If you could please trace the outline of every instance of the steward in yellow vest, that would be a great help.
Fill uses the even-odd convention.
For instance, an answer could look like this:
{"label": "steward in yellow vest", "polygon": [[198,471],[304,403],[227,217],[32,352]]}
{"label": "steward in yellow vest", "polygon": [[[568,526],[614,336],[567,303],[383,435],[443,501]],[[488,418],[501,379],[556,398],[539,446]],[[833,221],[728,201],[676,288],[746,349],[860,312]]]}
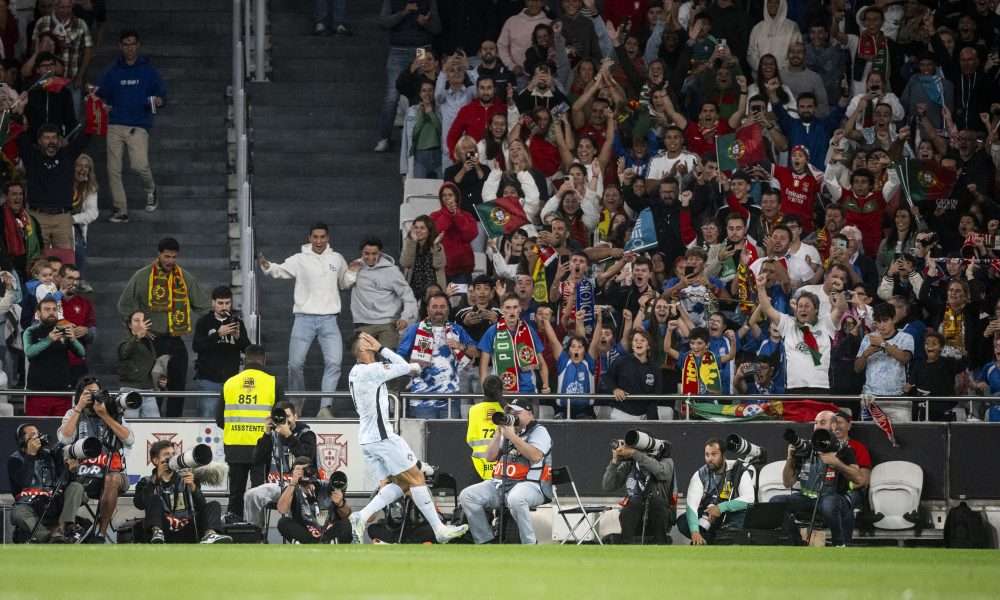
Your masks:
{"label": "steward in yellow vest", "polygon": [[477,474],[484,480],[491,479],[495,462],[490,462],[486,460],[487,449],[496,432],[496,426],[492,421],[492,415],[496,412],[504,412],[501,403],[503,392],[503,384],[499,377],[491,374],[483,382],[484,400],[470,408],[468,417],[467,442],[472,451],[472,461]]}
{"label": "steward in yellow vest", "polygon": [[243,498],[252,464],[253,454],[258,440],[265,434],[272,410],[276,402],[283,398],[274,376],[264,371],[266,359],[264,349],[258,345],[252,345],[245,348],[244,370],[231,377],[223,384],[222,399],[216,420],[218,425],[223,431],[223,441],[227,465],[229,466],[229,497],[228,512],[240,520],[243,516]]}

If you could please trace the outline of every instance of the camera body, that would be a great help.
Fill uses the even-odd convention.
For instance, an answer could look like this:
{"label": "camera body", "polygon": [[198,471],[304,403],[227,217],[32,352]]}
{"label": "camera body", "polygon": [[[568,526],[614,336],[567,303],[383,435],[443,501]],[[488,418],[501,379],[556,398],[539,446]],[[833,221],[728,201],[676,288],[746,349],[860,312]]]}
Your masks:
{"label": "camera body", "polygon": [[125,411],[131,409],[138,409],[142,404],[142,396],[139,392],[133,391],[122,392],[114,396],[107,390],[102,388],[93,395],[93,402],[105,405],[109,414],[115,418],[119,418],[124,415]]}
{"label": "camera body", "polygon": [[287,415],[282,408],[274,407],[276,408],[272,408],[270,416],[271,420],[275,426],[287,424]]}
{"label": "camera body", "polygon": [[[303,468],[303,474],[299,481],[300,484],[311,484],[315,485],[319,484],[318,473],[315,466],[311,465],[305,465]],[[346,475],[345,477],[345,486],[346,484]]]}

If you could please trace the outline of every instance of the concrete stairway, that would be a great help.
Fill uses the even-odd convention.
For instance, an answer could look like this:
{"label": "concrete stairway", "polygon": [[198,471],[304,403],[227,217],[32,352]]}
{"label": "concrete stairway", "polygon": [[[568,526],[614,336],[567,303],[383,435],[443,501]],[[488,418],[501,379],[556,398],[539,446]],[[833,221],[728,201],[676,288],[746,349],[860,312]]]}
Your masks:
{"label": "concrete stairway", "polygon": [[231,0],[108,0],[108,21],[101,46],[96,51],[89,77],[94,82],[118,56],[118,35],[121,28],[136,28],[142,39],[142,51],[160,71],[168,89],[167,105],[158,112],[151,135],[150,160],[158,188],[160,208],[151,214],[144,211],[145,199],[139,178],[126,170],[125,177],[131,223],[113,224],[103,221],[110,215],[112,203],[107,181],[104,139],[93,139],[88,150],[95,160],[99,174],[101,221],[91,225],[89,236],[89,263],[84,277],[96,287],[93,297],[98,313],[99,342],[91,350],[91,368],[109,384],[117,383],[117,347],[125,332],[116,311],[117,298],[134,270],[154,260],[158,239],[172,235],[181,243],[180,264],[196,275],[209,292],[216,285],[231,283],[227,230],[227,106],[226,89],[231,80]]}
{"label": "concrete stairway", "polygon": [[[381,237],[391,255],[399,256],[398,211],[403,188],[398,173],[398,152],[373,154],[376,117],[384,89],[384,67],[387,45],[385,33],[375,23],[380,2],[350,3],[349,14],[355,36],[312,37],[312,3],[293,0],[271,0],[272,81],[249,86],[252,117],[256,248],[275,262],[299,251],[313,222],[324,221],[331,227],[331,246],[349,261],[360,256],[359,244],[368,234]],[[291,328],[292,283],[263,277],[259,290],[262,338],[275,373],[284,380],[289,335]],[[306,388],[319,390],[323,359],[316,344],[307,359]],[[344,308],[339,321],[345,344],[352,333],[348,293],[342,296]],[[340,389],[346,389],[346,378],[351,362],[346,346]]]}

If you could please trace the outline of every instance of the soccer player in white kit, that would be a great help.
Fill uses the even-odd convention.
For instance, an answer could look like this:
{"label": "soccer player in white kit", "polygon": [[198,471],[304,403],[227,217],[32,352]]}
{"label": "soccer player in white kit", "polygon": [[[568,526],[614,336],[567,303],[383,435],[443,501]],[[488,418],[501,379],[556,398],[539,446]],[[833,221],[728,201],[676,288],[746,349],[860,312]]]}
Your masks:
{"label": "soccer player in white kit", "polygon": [[[416,466],[416,457],[406,441],[395,433],[388,424],[388,391],[385,383],[398,377],[418,374],[422,368],[416,364],[411,364],[391,350],[383,346],[371,335],[362,332],[353,340],[352,349],[356,362],[349,375],[349,385],[353,401],[360,420],[359,441],[366,464],[378,481],[389,480],[363,510],[350,514],[353,543],[363,543],[366,525],[371,516],[400,499],[408,490],[413,502],[432,528],[439,544],[464,536],[469,526],[446,526],[439,518],[423,474]],[[390,363],[382,363],[377,357],[386,358]]]}

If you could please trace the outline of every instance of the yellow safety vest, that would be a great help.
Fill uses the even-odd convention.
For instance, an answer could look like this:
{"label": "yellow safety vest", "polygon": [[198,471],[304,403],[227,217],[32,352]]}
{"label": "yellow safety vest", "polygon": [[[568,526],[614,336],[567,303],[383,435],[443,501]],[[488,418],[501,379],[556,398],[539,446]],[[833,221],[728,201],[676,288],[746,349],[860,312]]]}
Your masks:
{"label": "yellow safety vest", "polygon": [[472,451],[472,461],[478,475],[484,480],[492,479],[492,473],[495,462],[490,462],[486,460],[488,446],[496,434],[496,427],[492,421],[493,412],[503,412],[502,406],[496,402],[482,402],[472,406],[469,411],[467,436],[466,440]]}
{"label": "yellow safety vest", "polygon": [[224,414],[223,444],[229,446],[255,446],[258,440],[264,435],[266,423],[276,399],[276,380],[274,376],[256,369],[246,369],[227,380],[223,386]]}

